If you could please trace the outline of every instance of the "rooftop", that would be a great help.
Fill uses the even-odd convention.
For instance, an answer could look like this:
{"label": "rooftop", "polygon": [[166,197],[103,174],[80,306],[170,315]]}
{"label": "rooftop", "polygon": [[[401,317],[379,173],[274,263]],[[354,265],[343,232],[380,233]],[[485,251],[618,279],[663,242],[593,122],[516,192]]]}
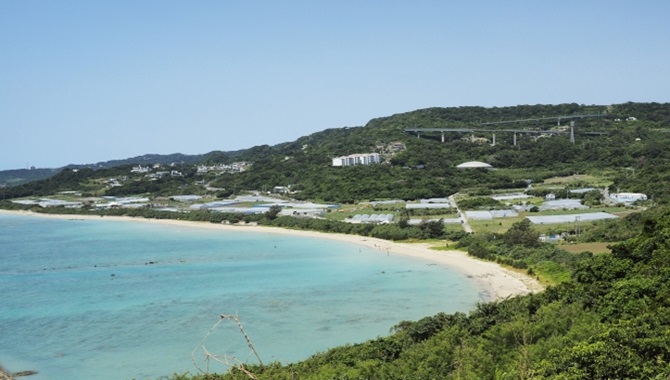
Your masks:
{"label": "rooftop", "polygon": [[485,168],[490,169],[488,168],[493,168],[490,164],[478,161],[469,161],[471,162],[466,162],[456,166],[458,168]]}

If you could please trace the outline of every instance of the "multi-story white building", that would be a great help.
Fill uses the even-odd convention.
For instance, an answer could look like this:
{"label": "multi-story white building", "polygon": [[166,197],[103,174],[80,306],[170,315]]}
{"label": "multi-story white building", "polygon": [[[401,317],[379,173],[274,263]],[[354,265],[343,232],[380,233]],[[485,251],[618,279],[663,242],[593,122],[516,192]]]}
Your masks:
{"label": "multi-story white building", "polygon": [[345,166],[366,165],[378,163],[381,163],[381,155],[377,153],[368,153],[364,154],[354,154],[347,156],[336,157],[332,159],[332,166]]}

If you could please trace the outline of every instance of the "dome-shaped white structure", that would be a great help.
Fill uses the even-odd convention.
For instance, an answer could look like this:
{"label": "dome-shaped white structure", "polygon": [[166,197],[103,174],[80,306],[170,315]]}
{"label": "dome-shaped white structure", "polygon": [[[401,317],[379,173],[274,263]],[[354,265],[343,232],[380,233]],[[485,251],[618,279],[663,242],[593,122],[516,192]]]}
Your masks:
{"label": "dome-shaped white structure", "polygon": [[469,161],[471,162],[466,162],[459,165],[457,165],[457,168],[465,169],[474,168],[484,168],[489,169],[493,168],[491,165],[483,162],[477,161]]}

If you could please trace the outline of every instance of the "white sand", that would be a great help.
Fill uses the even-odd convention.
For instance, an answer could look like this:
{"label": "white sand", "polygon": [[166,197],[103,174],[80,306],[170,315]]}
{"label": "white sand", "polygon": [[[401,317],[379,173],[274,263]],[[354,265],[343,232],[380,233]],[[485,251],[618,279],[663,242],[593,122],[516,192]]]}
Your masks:
{"label": "white sand", "polygon": [[355,235],[324,233],[311,231],[295,230],[274,227],[216,224],[205,222],[196,222],[167,219],[152,219],[110,216],[103,217],[90,215],[67,215],[45,214],[21,211],[0,210],[4,214],[27,215],[65,219],[110,220],[168,224],[193,227],[214,229],[285,234],[345,241],[362,245],[390,254],[407,256],[421,259],[438,265],[442,265],[458,271],[472,278],[483,286],[494,300],[503,299],[512,296],[542,291],[543,287],[538,281],[524,274],[506,269],[495,263],[476,259],[463,252],[454,250],[446,251],[441,251],[430,249],[430,244],[422,243],[398,243],[386,240]]}

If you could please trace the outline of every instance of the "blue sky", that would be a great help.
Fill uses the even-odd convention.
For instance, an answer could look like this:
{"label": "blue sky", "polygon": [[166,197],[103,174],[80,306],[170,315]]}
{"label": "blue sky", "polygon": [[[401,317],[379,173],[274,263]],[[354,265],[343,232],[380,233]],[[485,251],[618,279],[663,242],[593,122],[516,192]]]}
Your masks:
{"label": "blue sky", "polygon": [[348,1],[172,1],[168,0],[112,1],[3,0],[0,4],[0,170],[27,167],[56,167],[132,157],[148,153],[204,153],[214,150],[236,150],[264,144],[277,144],[329,128],[363,125],[373,118],[430,107],[576,103],[670,102],[670,1],[616,1]]}

